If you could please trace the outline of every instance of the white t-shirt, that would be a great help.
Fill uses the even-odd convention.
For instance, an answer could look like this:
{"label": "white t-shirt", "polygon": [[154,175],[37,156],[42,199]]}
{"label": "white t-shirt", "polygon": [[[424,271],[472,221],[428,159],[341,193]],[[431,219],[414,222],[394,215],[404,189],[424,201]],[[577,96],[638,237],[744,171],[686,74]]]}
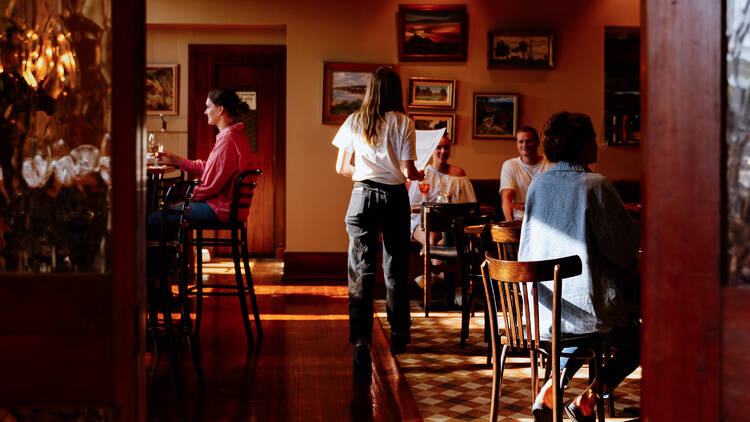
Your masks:
{"label": "white t-shirt", "polygon": [[[515,157],[504,162],[502,168],[500,178],[500,193],[505,189],[510,189],[515,191],[514,203],[525,204],[527,190],[534,176],[547,170],[553,165],[544,157],[537,163],[533,165],[528,165],[522,162],[521,157]],[[523,219],[524,211],[513,208],[513,219],[518,220]]]}
{"label": "white t-shirt", "polygon": [[341,150],[354,152],[355,162],[355,169],[352,179],[356,181],[370,180],[375,182],[392,185],[403,184],[407,180],[400,168],[400,161],[416,160],[416,142],[414,125],[411,119],[403,113],[390,111],[385,114],[383,124],[380,128],[376,146],[369,145],[362,133],[354,128],[353,114],[349,116],[342,125],[331,143]]}

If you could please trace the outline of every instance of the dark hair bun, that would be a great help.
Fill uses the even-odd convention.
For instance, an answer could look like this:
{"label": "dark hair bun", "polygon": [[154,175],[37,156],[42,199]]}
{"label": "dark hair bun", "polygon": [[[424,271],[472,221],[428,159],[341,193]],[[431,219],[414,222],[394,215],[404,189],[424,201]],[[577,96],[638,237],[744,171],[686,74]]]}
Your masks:
{"label": "dark hair bun", "polygon": [[240,102],[237,109],[237,113],[240,115],[248,114],[250,111],[249,105],[245,102]]}

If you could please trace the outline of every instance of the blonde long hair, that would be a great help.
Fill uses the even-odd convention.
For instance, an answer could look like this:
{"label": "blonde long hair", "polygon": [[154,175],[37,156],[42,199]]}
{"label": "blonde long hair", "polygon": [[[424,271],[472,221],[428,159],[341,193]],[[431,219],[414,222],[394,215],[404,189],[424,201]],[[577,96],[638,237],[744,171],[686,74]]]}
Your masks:
{"label": "blonde long hair", "polygon": [[368,144],[374,146],[378,144],[378,132],[381,126],[385,121],[384,116],[386,112],[391,111],[405,112],[403,101],[402,87],[399,75],[392,69],[388,67],[380,67],[374,71],[368,84],[363,102],[359,110],[354,113],[353,120],[355,130],[364,135]]}

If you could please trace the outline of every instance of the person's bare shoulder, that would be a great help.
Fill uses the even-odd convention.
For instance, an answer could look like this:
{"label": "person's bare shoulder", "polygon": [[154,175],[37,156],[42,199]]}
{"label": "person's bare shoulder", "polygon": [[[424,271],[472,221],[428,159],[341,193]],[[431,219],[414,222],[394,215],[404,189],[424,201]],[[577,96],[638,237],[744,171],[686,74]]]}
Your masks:
{"label": "person's bare shoulder", "polygon": [[466,172],[460,167],[454,165],[450,165],[449,171],[449,175],[453,176],[460,177],[466,176]]}

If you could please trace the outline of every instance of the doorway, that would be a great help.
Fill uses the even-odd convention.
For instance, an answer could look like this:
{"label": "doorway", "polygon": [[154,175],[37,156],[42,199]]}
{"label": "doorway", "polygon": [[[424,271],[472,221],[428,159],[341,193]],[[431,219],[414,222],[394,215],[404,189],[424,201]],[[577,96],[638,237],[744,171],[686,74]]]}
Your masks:
{"label": "doorway", "polygon": [[[248,247],[251,255],[281,257],[285,247],[285,180],[286,46],[231,45],[191,45],[189,46],[188,99],[188,156],[206,160],[215,141],[216,129],[208,125],[204,116],[206,94],[213,89],[230,89],[235,91],[250,105],[251,113],[246,125],[246,132],[258,157],[263,174],[259,177],[248,219]],[[217,255],[230,255],[229,248],[217,251]]]}

